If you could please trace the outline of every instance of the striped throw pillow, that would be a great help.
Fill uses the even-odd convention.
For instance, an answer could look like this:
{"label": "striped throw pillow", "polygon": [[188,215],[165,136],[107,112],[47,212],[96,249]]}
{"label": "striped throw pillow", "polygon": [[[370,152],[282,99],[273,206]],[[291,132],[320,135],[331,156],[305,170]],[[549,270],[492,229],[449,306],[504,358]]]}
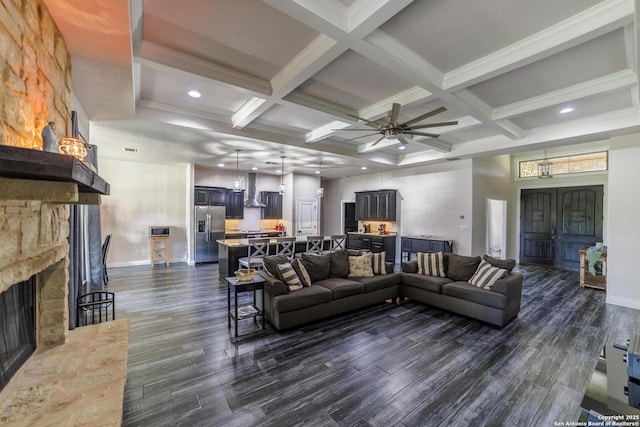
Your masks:
{"label": "striped throw pillow", "polygon": [[443,254],[442,252],[428,253],[424,253],[420,252],[417,254],[418,268],[418,274],[440,277],[446,277],[444,269]]}
{"label": "striped throw pillow", "polygon": [[291,264],[297,275],[300,280],[301,284],[306,287],[311,286],[311,279],[308,272],[303,263],[301,259],[294,259]]}
{"label": "striped throw pillow", "polygon": [[287,286],[290,291],[295,291],[303,288],[303,286],[295,271],[290,263],[286,263],[277,265],[278,273],[280,278]]}
{"label": "striped throw pillow", "polygon": [[386,253],[385,251],[378,253],[372,253],[372,267],[374,275],[380,275],[387,274],[386,269],[385,263]]}
{"label": "striped throw pillow", "polygon": [[475,286],[480,287],[486,289],[490,289],[494,285],[497,280],[502,278],[506,276],[508,272],[507,270],[496,267],[491,266],[486,260],[482,260],[475,273],[469,280],[469,283]]}

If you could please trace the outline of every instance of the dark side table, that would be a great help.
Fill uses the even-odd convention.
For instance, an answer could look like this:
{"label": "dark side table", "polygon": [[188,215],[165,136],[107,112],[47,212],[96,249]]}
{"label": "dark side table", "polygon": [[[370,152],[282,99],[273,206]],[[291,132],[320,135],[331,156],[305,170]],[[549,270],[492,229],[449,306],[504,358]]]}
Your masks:
{"label": "dark side table", "polygon": [[[227,284],[228,327],[231,328],[231,321],[233,318],[235,338],[238,336],[238,320],[253,318],[255,322],[257,316],[262,316],[262,329],[265,330],[265,323],[264,314],[262,310],[256,306],[256,290],[262,290],[262,302],[261,306],[264,310],[265,305],[264,294],[264,287],[265,279],[257,275],[250,281],[241,281],[236,277],[226,277],[224,279]],[[238,306],[238,294],[253,291],[253,304]],[[231,296],[232,292],[234,296],[234,304],[231,308]]]}

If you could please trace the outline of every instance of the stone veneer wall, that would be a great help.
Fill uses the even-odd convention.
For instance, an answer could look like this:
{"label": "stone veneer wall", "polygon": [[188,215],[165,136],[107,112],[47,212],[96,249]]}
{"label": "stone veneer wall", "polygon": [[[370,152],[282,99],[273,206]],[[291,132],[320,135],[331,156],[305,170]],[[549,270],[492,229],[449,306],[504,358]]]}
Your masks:
{"label": "stone veneer wall", "polygon": [[68,205],[49,204],[36,201],[12,201],[0,200],[0,280],[0,292],[4,291],[14,284],[25,280],[37,274],[37,347],[48,346],[64,343],[68,329],[68,258],[69,246],[67,240],[69,232],[69,210]]}
{"label": "stone veneer wall", "polygon": [[42,149],[41,131],[49,121],[55,122],[55,130],[58,137],[70,135],[71,62],[65,41],[42,0],[0,0],[0,59],[2,86],[0,109],[0,144],[26,148]]}
{"label": "stone veneer wall", "polygon": [[[2,87],[0,94],[0,144],[42,150],[42,130],[50,120],[55,122],[58,137],[70,134],[71,63],[66,43],[47,8],[42,0],[0,0],[0,60]],[[52,345],[64,342],[68,325],[68,256],[69,206],[30,201],[0,200],[0,293],[12,285],[37,274],[38,316],[38,345]]]}

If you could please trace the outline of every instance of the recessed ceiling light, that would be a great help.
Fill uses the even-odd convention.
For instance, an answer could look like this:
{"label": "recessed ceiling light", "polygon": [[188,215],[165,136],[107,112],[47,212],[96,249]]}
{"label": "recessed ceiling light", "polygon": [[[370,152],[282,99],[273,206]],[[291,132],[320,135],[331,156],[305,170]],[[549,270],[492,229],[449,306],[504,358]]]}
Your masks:
{"label": "recessed ceiling light", "polygon": [[317,170],[313,172],[316,174],[320,174],[320,172],[321,171]]}
{"label": "recessed ceiling light", "polygon": [[193,98],[200,98],[202,96],[201,93],[197,90],[193,89],[188,92],[188,95]]}
{"label": "recessed ceiling light", "polygon": [[400,150],[402,150],[406,149],[406,146],[405,145],[402,145],[398,146],[399,151]]}
{"label": "recessed ceiling light", "polygon": [[255,170],[254,171],[259,169],[256,167],[252,167],[251,170]]}
{"label": "recessed ceiling light", "polygon": [[566,114],[571,112],[575,110],[574,109],[573,107],[566,107],[558,111],[562,114]]}
{"label": "recessed ceiling light", "polygon": [[366,166],[362,166],[361,169],[362,170],[367,170],[367,167]]}
{"label": "recessed ceiling light", "polygon": [[222,163],[219,163],[218,166],[219,167],[223,167],[226,166]]}
{"label": "recessed ceiling light", "polygon": [[278,169],[277,171],[276,169],[276,173],[282,173],[282,170]]}

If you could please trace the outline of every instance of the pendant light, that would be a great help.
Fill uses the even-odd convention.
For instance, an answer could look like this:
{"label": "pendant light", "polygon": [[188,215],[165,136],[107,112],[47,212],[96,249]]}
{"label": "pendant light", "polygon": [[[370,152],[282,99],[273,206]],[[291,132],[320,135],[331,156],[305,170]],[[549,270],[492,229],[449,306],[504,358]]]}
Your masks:
{"label": "pendant light", "polygon": [[281,195],[285,195],[286,193],[286,187],[283,180],[284,172],[284,162],[285,156],[281,156],[281,182],[278,188],[279,190],[279,194]]}
{"label": "pendant light", "polygon": [[236,149],[236,178],[234,182],[233,188],[233,192],[234,192],[238,193],[242,191],[242,183],[240,179],[239,172],[239,152],[242,150]]}
{"label": "pendant light", "polygon": [[[322,198],[324,194],[324,190],[321,184],[321,181],[320,182],[320,186],[316,189],[316,195],[318,198]],[[319,169],[318,174],[320,175],[320,179],[321,180],[322,164],[322,162],[319,162]]]}
{"label": "pendant light", "polygon": [[552,173],[552,164],[548,159],[546,155],[546,149],[545,147],[544,154],[544,159],[542,162],[538,163],[538,178],[543,179],[551,178],[553,176]]}

